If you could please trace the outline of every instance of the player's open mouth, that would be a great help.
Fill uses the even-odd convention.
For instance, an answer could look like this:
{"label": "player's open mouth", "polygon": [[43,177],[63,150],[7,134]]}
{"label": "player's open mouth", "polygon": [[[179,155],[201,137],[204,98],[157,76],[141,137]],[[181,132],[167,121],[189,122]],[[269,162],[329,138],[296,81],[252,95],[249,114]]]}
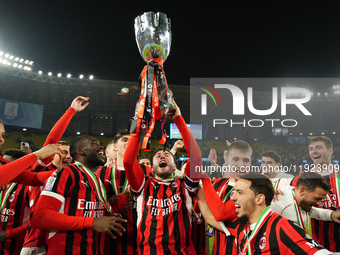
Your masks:
{"label": "player's open mouth", "polygon": [[63,166],[66,166],[70,164],[72,162],[68,161],[63,161],[62,165],[63,163]]}
{"label": "player's open mouth", "polygon": [[235,205],[236,209],[235,210],[236,213],[238,213],[241,207],[240,205],[236,204]]}
{"label": "player's open mouth", "polygon": [[167,162],[165,160],[161,160],[163,161],[160,161],[159,166],[161,168],[167,167]]}
{"label": "player's open mouth", "polygon": [[105,151],[101,150],[98,152],[97,153],[100,157],[105,158],[104,152]]}

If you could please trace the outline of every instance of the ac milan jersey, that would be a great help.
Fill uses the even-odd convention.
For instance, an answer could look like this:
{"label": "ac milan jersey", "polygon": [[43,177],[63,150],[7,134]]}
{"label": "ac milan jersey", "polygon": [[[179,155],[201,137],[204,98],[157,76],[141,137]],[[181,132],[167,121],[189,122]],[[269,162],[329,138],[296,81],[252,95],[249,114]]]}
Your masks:
{"label": "ac milan jersey", "polygon": [[[9,193],[8,198],[1,213],[0,220],[0,230],[4,230],[7,231],[12,229],[17,228],[27,223],[29,214],[28,197],[27,190],[28,192],[28,187],[21,184],[11,183],[7,189],[3,192],[2,203],[4,198],[5,200],[4,194]],[[22,233],[17,236],[12,238],[8,238],[5,242],[0,243],[0,255],[6,255],[13,254],[11,255],[20,254],[23,244],[26,231],[24,228]]]}
{"label": "ac milan jersey", "polygon": [[[206,245],[206,235],[205,222],[201,214],[202,213],[197,213],[193,210],[192,215],[191,213],[192,233],[191,238],[197,255],[205,255],[207,254]],[[194,202],[196,202],[196,198],[194,198]]]}
{"label": "ac milan jersey", "polygon": [[[32,214],[34,211],[35,206],[38,200],[43,187],[35,187],[29,186],[28,194],[29,202],[29,217],[27,230],[24,243],[24,247],[33,247],[44,246],[46,241],[47,230],[40,229],[34,228],[31,225],[31,220]],[[41,162],[37,162],[29,169],[33,172],[38,172],[55,170],[57,168],[52,164],[50,164],[46,166]]]}
{"label": "ac milan jersey", "polygon": [[[340,252],[340,224],[336,223],[332,221],[321,221],[314,219],[312,219],[313,238],[315,238],[322,245],[327,249],[333,252]],[[337,201],[335,192],[331,192],[336,189],[330,181],[331,174],[326,176],[324,176],[328,182],[331,186],[331,190],[329,192],[329,196],[332,201],[331,203],[327,198],[322,200],[322,208],[334,210],[335,212],[336,208],[340,206]]]}
{"label": "ac milan jersey", "polygon": [[[317,240],[319,243],[327,249],[333,252],[340,252],[340,224],[336,223],[332,221],[320,221],[315,219],[311,219],[312,228],[313,232],[313,239]],[[332,181],[331,183],[329,179],[334,177],[334,175],[329,175],[323,176],[328,182],[331,186],[331,190],[329,192],[329,197],[332,201],[331,202],[326,198],[322,200],[322,208],[326,209],[330,209],[334,211],[340,206],[337,201],[336,194],[332,191],[337,189],[335,188]],[[302,173],[292,180],[292,186],[296,186],[297,181],[299,177]]]}
{"label": "ac milan jersey", "polygon": [[[49,177],[40,196],[49,196],[59,200],[62,204],[60,207],[59,212],[69,216],[94,217],[92,218],[102,217],[104,213],[104,208],[100,201],[96,198],[96,190],[94,184],[88,179],[87,175],[78,168],[75,164],[71,164],[56,171]],[[97,254],[103,254],[103,248],[100,244],[101,234],[96,232],[92,229],[93,228],[75,231],[57,231],[49,230],[46,241],[47,253],[54,254],[82,254],[86,255]]]}
{"label": "ac milan jersey", "polygon": [[[136,224],[137,220],[136,203],[136,196],[132,194],[133,205],[132,206],[132,210],[129,211],[127,217],[129,223],[121,223],[126,230],[122,236],[116,236],[116,239],[112,239],[109,235],[105,235],[105,254],[111,254],[124,255],[135,254],[137,249],[137,229]],[[117,167],[116,171],[112,171],[112,168],[107,168],[105,165],[97,170],[97,174],[100,178],[104,184],[107,194],[107,198],[109,198],[116,194],[122,193],[129,185],[126,176],[125,171],[123,167]],[[152,168],[142,165],[141,165],[145,175],[148,176],[152,175]],[[105,212],[106,216],[111,214],[109,212]]]}
{"label": "ac milan jersey", "polygon": [[137,202],[137,214],[138,212],[137,225],[138,229],[137,238],[138,247],[137,250],[138,254],[170,254],[171,252],[181,254],[195,254],[195,250],[191,238],[191,227],[192,199],[194,194],[188,190],[195,192],[199,182],[192,182],[186,175],[184,180],[177,180],[169,179],[161,181],[151,177],[145,177],[138,193]]}
{"label": "ac milan jersey", "polygon": [[[258,232],[250,242],[251,252],[253,254],[282,254],[286,255],[291,254],[297,254],[301,255],[306,254],[329,254],[329,251],[326,250],[314,240],[299,226],[295,223],[272,211],[269,217],[260,228]],[[249,232],[249,223],[244,223],[236,219],[233,221],[220,222],[227,236],[228,235],[232,235],[236,237],[237,243],[237,248],[240,255],[243,251],[247,251],[246,247],[248,239],[251,235],[251,231],[256,231],[251,228]]]}
{"label": "ac milan jersey", "polygon": [[[233,236],[226,236],[225,233],[215,229],[214,235],[214,239],[213,250],[212,254],[216,255],[225,254],[237,254],[237,252],[235,242],[235,237]],[[221,197],[222,201],[228,193],[228,197],[224,200],[229,202],[230,198],[230,194],[232,189],[234,185],[228,185],[229,181],[229,178],[218,178],[213,182],[213,186],[216,191],[216,193]]]}

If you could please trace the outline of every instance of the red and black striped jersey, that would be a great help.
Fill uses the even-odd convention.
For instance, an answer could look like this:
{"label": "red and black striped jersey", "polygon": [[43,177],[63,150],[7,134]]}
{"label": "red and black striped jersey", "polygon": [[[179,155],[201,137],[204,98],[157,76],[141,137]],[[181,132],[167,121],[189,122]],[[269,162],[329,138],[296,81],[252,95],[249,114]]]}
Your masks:
{"label": "red and black striped jersey", "polygon": [[[213,252],[212,253],[213,255],[232,254],[237,254],[237,251],[235,243],[235,237],[231,235],[226,237],[225,233],[215,229],[214,236]],[[228,195],[225,201],[229,201],[230,199],[230,192],[233,187],[232,185],[228,185],[229,178],[218,178],[213,182],[213,186],[216,191],[216,192],[221,198],[222,200],[228,193]]]}
{"label": "red and black striped jersey", "polygon": [[[336,223],[332,221],[319,221],[315,219],[311,219],[312,228],[313,234],[313,239],[317,240],[321,245],[330,251],[335,252],[340,252],[340,224]],[[331,186],[331,190],[329,192],[328,196],[332,201],[332,203],[326,198],[322,200],[322,208],[326,209],[337,210],[336,207],[339,207],[336,197],[336,195],[333,191],[337,189],[330,180],[330,178],[334,178],[334,174],[323,176],[328,182]],[[292,180],[292,186],[296,186],[297,181],[299,177],[302,173]]]}
{"label": "red and black striped jersey", "polygon": [[191,214],[193,210],[192,205],[192,198],[195,194],[188,190],[196,191],[198,182],[192,182],[186,175],[183,180],[174,180],[173,178],[165,180],[158,180],[152,177],[145,177],[137,196],[137,211],[138,215],[137,222],[138,231],[137,236],[137,250],[138,254],[168,254],[172,253],[181,254],[195,254],[195,249],[191,239]]}
{"label": "red and black striped jersey", "polygon": [[[314,240],[297,224],[289,220],[274,212],[271,212],[271,214],[261,227],[256,235],[250,242],[251,252],[253,254],[282,254],[286,255],[291,254],[297,254],[301,255],[306,254],[328,254],[330,253]],[[228,221],[221,223],[222,226],[225,231],[226,235],[230,234],[236,236],[237,244],[238,254],[242,254],[242,251],[247,251],[245,246],[252,231],[248,232],[249,223],[244,223],[236,219],[233,221]]]}
{"label": "red and black striped jersey", "polygon": [[[8,231],[17,228],[21,227],[23,225],[27,224],[29,215],[28,194],[28,186],[22,185],[23,184],[10,183],[9,187],[3,192],[2,200],[1,203],[5,203],[0,217],[0,230]],[[6,255],[13,254],[11,255],[19,254],[23,245],[26,232],[24,228],[20,234],[14,237],[8,239],[4,242],[0,243],[0,255]],[[7,201],[2,201],[7,198]]]}
{"label": "red and black striped jersey", "polygon": [[[313,238],[316,240],[327,249],[333,252],[340,252],[340,224],[336,223],[332,221],[319,221],[313,218],[311,222],[313,233]],[[334,210],[338,210],[335,208],[339,206],[336,198],[336,194],[332,191],[336,190],[336,187],[334,187],[333,182],[330,182],[331,175],[326,175],[328,176],[324,176],[328,182],[331,186],[331,190],[329,192],[329,198],[333,201],[331,202],[326,198],[322,200],[322,208]]]}
{"label": "red and black striped jersey", "polygon": [[[46,240],[47,230],[40,229],[34,228],[31,225],[31,220],[32,214],[34,211],[35,206],[38,200],[43,187],[44,186],[36,187],[29,186],[28,192],[29,204],[29,217],[27,230],[24,243],[24,247],[33,247],[44,246],[46,242]],[[40,161],[37,161],[29,170],[33,172],[38,172],[55,170],[56,168],[53,164],[45,165]]]}
{"label": "red and black striped jersey", "polygon": [[[205,225],[206,225],[201,213],[197,213],[193,210],[192,215],[191,213],[192,233],[191,238],[197,255],[206,255],[207,253],[206,240],[206,230]],[[194,202],[196,202],[196,198],[193,198]]]}
{"label": "red and black striped jersey", "polygon": [[[132,194],[133,205],[132,206],[132,210],[129,211],[127,215],[128,223],[121,223],[126,230],[122,236],[118,236],[114,239],[107,235],[102,235],[105,239],[105,254],[127,255],[131,255],[136,253],[137,247],[137,229],[136,225],[137,221],[136,202],[136,196]],[[122,193],[129,185],[126,176],[125,171],[123,167],[117,167],[115,171],[111,171],[114,169],[103,166],[97,170],[97,174],[100,178],[104,184],[107,194],[107,199],[117,194]],[[152,176],[152,169],[147,166],[141,165],[145,176]],[[107,215],[110,215],[109,211],[104,213]]]}
{"label": "red and black striped jersey", "polygon": [[[97,199],[95,186],[88,178],[86,174],[78,168],[74,163],[69,166],[56,170],[49,178],[44,187],[44,189],[41,193],[41,197],[48,196],[58,200],[61,202],[59,212],[69,216],[91,217],[95,218],[104,216],[104,208],[100,201]],[[102,245],[100,245],[101,237],[101,233],[96,233],[92,228],[74,231],[57,231],[49,230],[46,241],[47,253],[54,254],[82,254],[86,255],[97,254],[103,254],[104,250]]]}

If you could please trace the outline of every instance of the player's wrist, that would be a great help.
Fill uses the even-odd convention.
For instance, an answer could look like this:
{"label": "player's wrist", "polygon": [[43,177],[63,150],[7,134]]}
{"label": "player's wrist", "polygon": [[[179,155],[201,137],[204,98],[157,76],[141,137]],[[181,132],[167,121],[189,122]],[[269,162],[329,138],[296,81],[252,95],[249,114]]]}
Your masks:
{"label": "player's wrist", "polygon": [[84,217],[84,221],[83,226],[84,229],[93,228],[94,220],[96,218],[88,217]]}
{"label": "player's wrist", "polygon": [[69,111],[71,112],[69,113],[76,114],[74,113],[78,112],[75,107],[71,105],[68,110]]}

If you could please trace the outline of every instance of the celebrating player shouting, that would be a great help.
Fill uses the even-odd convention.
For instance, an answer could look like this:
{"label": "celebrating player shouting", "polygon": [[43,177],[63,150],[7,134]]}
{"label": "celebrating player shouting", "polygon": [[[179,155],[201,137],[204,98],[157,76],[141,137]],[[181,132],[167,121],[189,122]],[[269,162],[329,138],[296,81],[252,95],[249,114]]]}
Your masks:
{"label": "celebrating player shouting", "polygon": [[[197,197],[200,209],[206,221],[211,225],[229,235],[235,235],[238,254],[300,254],[331,254],[309,236],[306,232],[295,223],[270,210],[270,205],[274,195],[274,190],[271,182],[267,177],[252,172],[241,177],[236,184],[231,198],[235,205],[230,205],[230,210],[235,210],[238,219],[228,220],[221,222],[217,222],[214,217],[213,213],[219,205],[214,206],[211,211],[208,207],[204,196],[205,192],[200,191]],[[213,191],[210,196],[218,196]]]}
{"label": "celebrating player shouting", "polygon": [[100,245],[100,236],[98,232],[102,232],[108,234],[114,239],[116,234],[121,235],[118,229],[126,230],[118,223],[125,220],[120,218],[108,217],[102,217],[104,213],[104,206],[108,211],[112,211],[106,199],[103,185],[99,179],[94,173],[97,167],[105,164],[104,149],[100,144],[98,140],[90,136],[77,137],[71,144],[70,149],[71,156],[77,161],[75,163],[64,167],[58,170],[51,175],[45,185],[32,217],[32,226],[36,228],[48,229],[49,231],[46,242],[47,248],[47,254],[103,254],[103,245]]}
{"label": "celebrating player shouting", "polygon": [[153,169],[156,177],[145,177],[142,169],[140,165],[137,161],[137,156],[140,146],[140,134],[138,132],[130,138],[124,158],[124,165],[127,177],[133,191],[138,192],[137,203],[137,211],[138,215],[137,224],[138,229],[137,244],[138,245],[137,252],[140,254],[168,254],[172,253],[185,254],[195,254],[195,250],[191,240],[191,227],[190,218],[192,210],[192,197],[198,186],[198,180],[190,178],[190,169],[195,172],[194,168],[201,165],[201,152],[182,117],[179,109],[176,104],[176,111],[172,118],[180,131],[186,148],[188,153],[189,159],[185,171],[185,175],[184,179],[178,180],[174,180],[173,176],[174,168],[174,160],[173,156],[169,151],[161,149],[155,151],[153,158]]}

